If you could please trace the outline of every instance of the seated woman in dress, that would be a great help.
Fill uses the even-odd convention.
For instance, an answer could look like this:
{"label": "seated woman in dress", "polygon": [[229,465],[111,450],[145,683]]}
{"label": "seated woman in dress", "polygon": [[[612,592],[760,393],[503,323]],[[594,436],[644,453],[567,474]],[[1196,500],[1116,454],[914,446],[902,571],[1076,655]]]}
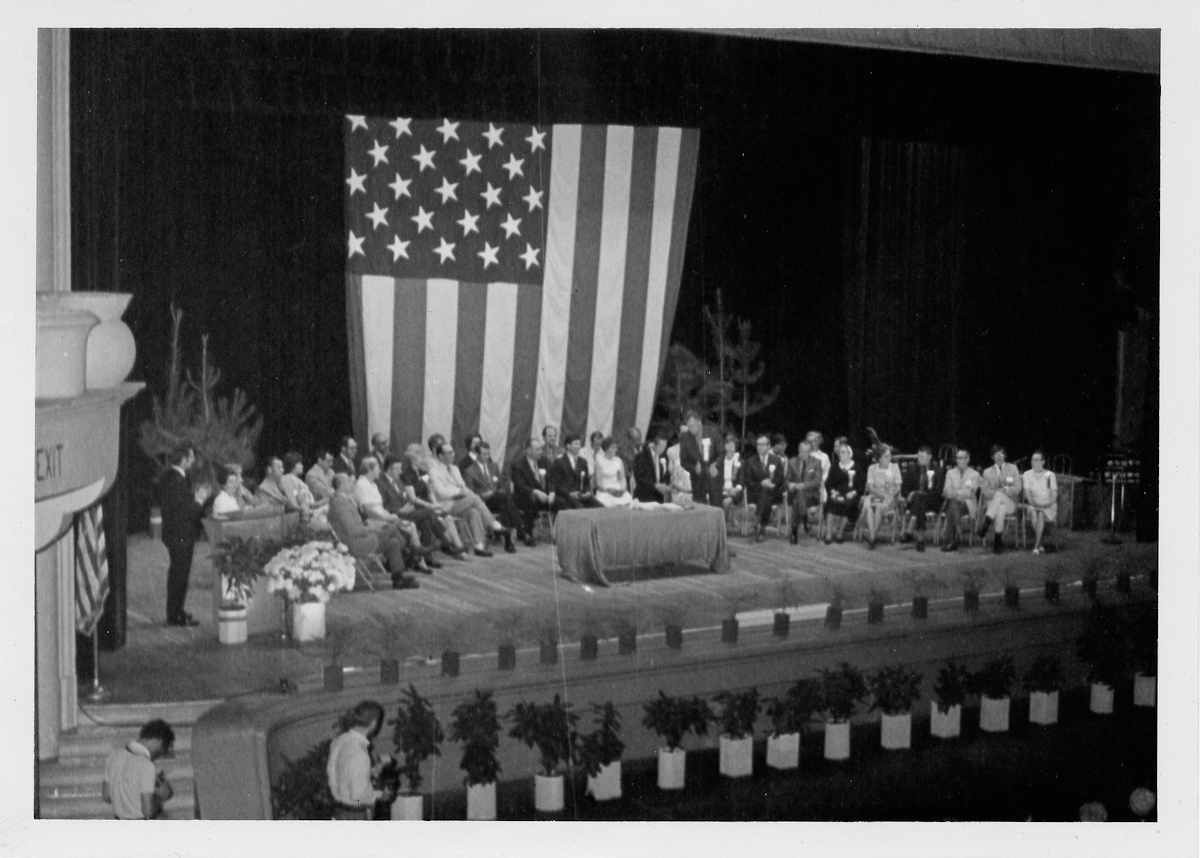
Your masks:
{"label": "seated woman in dress", "polygon": [[866,518],[869,535],[868,547],[874,550],[876,537],[881,523],[886,515],[890,513],[896,514],[897,499],[900,493],[901,477],[898,465],[892,462],[892,450],[887,444],[881,444],[878,451],[878,461],[869,467],[867,474],[865,506]]}
{"label": "seated woman in dress", "polygon": [[1057,510],[1057,485],[1055,473],[1044,469],[1044,454],[1040,449],[1034,451],[1031,457],[1031,469],[1022,474],[1022,480],[1025,502],[1025,512],[1034,525],[1035,544],[1031,554],[1038,555],[1044,553],[1042,541],[1046,525],[1055,521]]}
{"label": "seated woman in dress", "polygon": [[828,495],[826,506],[826,527],[825,544],[835,541],[839,543],[843,543],[843,529],[848,521],[852,526],[857,522],[866,481],[865,471],[854,462],[852,447],[843,441],[837,448],[837,460],[831,468],[826,484]]}
{"label": "seated woman in dress", "polygon": [[722,482],[722,500],[723,506],[727,512],[734,505],[741,503],[744,490],[741,479],[742,464],[739,451],[739,438],[732,432],[727,432],[724,438],[724,456],[719,465],[719,471]]}
{"label": "seated woman in dress", "polygon": [[328,500],[317,501],[305,480],[302,456],[298,452],[292,451],[286,454],[283,459],[284,474],[279,478],[279,484],[285,494],[301,512],[301,520],[306,522],[315,530],[320,531],[329,530],[327,518]]}
{"label": "seated woman in dress", "polygon": [[623,462],[618,454],[615,443],[611,437],[603,437],[595,456],[594,484],[596,500],[605,507],[630,506],[632,499],[628,487]]}
{"label": "seated woman in dress", "polygon": [[240,517],[243,508],[239,499],[241,482],[240,473],[236,470],[227,466],[221,469],[219,476],[222,488],[219,493],[214,497],[211,514],[214,519],[223,520]]}

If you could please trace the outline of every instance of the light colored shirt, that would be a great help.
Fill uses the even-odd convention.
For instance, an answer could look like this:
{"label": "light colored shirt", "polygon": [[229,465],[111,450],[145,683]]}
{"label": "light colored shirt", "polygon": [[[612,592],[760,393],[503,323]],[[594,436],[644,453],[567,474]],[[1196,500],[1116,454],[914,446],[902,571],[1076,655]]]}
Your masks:
{"label": "light colored shirt", "polygon": [[947,472],[943,493],[943,497],[967,502],[968,508],[973,510],[975,503],[975,490],[979,487],[981,478],[977,471],[968,467],[965,473],[954,467]]}
{"label": "light colored shirt", "polygon": [[1031,505],[1039,507],[1047,507],[1054,503],[1057,497],[1057,485],[1055,473],[1044,469],[1039,473],[1031,469],[1022,474],[1022,481],[1025,495],[1027,500]]}
{"label": "light colored shirt", "polygon": [[126,746],[111,753],[105,763],[105,780],[109,786],[109,793],[115,816],[121,819],[144,819],[141,796],[154,793],[157,772],[148,749],[135,740]]}
{"label": "light colored shirt", "polygon": [[372,786],[370,775],[371,764],[368,738],[353,728],[337,737],[331,743],[327,767],[328,784],[333,798],[340,803],[350,805],[370,806],[382,794]]}
{"label": "light colored shirt", "polygon": [[821,450],[814,450],[809,454],[813,457],[817,459],[821,462],[822,472],[822,485],[827,480],[832,464],[829,456]]}
{"label": "light colored shirt", "polygon": [[298,506],[315,504],[315,497],[304,481],[294,474],[287,473],[280,478],[280,485],[290,498]]}
{"label": "light colored shirt", "polygon": [[238,501],[223,489],[214,499],[212,510],[212,514],[214,518],[221,518],[241,511],[241,507]]}
{"label": "light colored shirt", "polygon": [[740,464],[740,457],[735,454],[732,458],[723,458],[723,489],[732,491],[734,475]]}
{"label": "light colored shirt", "polygon": [[388,517],[386,511],[383,510],[383,501],[381,493],[376,484],[365,475],[357,477],[354,490],[354,499],[359,507],[364,513],[373,512]]}
{"label": "light colored shirt", "polygon": [[331,498],[335,492],[332,483],[332,472],[327,473],[318,463],[313,465],[306,474],[305,480],[308,487],[316,499],[323,500]]}
{"label": "light colored shirt", "polygon": [[1014,464],[1006,462],[1001,466],[993,465],[982,473],[983,499],[988,500],[999,490],[1015,502],[1019,499],[1022,488],[1022,479],[1019,471]]}
{"label": "light colored shirt", "polygon": [[445,464],[438,460],[429,467],[429,487],[434,500],[440,503],[450,502],[456,495],[469,493],[469,491],[457,466]]}
{"label": "light colored shirt", "polygon": [[886,470],[879,464],[873,464],[868,468],[867,477],[867,487],[870,494],[875,497],[889,500],[894,498],[900,492],[901,476],[898,465],[894,463],[890,463]]}

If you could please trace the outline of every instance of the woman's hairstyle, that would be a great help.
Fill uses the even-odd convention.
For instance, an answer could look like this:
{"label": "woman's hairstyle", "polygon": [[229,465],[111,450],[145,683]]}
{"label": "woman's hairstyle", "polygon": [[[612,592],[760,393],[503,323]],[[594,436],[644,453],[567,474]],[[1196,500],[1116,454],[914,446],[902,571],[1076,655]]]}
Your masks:
{"label": "woman's hairstyle", "polygon": [[1040,456],[1044,461],[1045,457],[1044,449],[1040,448],[1035,448],[1031,454],[1031,460],[1033,456]]}
{"label": "woman's hairstyle", "polygon": [[724,442],[727,443],[732,442],[736,445],[740,444],[740,440],[736,433],[731,431],[727,431],[724,436]]}
{"label": "woman's hairstyle", "polygon": [[286,473],[291,473],[297,464],[303,464],[303,459],[300,453],[295,451],[290,451],[284,456],[283,461],[284,469]]}
{"label": "woman's hairstyle", "polygon": [[887,444],[880,444],[878,449],[878,453],[879,459],[886,455],[891,455],[893,449]]}
{"label": "woman's hairstyle", "polygon": [[600,449],[607,455],[615,442],[611,436],[604,436],[600,443]]}
{"label": "woman's hairstyle", "polygon": [[599,431],[594,431],[588,436],[589,444],[595,450],[595,443],[597,439],[604,439],[604,433]]}
{"label": "woman's hairstyle", "polygon": [[219,484],[223,487],[230,477],[240,475],[240,469],[229,465],[226,465],[221,467],[217,474]]}

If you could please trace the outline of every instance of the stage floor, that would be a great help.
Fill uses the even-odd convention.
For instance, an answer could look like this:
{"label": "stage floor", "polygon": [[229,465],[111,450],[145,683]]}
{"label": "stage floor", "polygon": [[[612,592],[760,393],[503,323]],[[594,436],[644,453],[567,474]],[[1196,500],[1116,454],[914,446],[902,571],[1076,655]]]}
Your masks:
{"label": "stage floor", "polygon": [[[611,576],[617,583],[608,588],[584,586],[554,574],[550,544],[462,562],[442,557],[446,566],[431,576],[418,576],[420,589],[339,594],[327,606],[327,628],[349,634],[342,664],[376,673],[382,623],[397,621],[405,631],[406,654],[412,658],[434,657],[450,644],[463,653],[494,653],[503,629],[514,633],[517,645],[534,646],[548,627],[556,630],[563,641],[574,640],[586,627],[615,638],[618,623],[635,621],[641,633],[660,633],[666,620],[688,628],[714,627],[731,612],[825,603],[840,589],[848,609],[865,607],[871,589],[885,592],[888,605],[911,600],[911,576],[929,574],[936,580],[931,599],[960,595],[963,569],[972,568],[984,574],[983,592],[1001,592],[1007,578],[1025,587],[1041,587],[1047,566],[1060,565],[1065,583],[1079,579],[1084,562],[1092,556],[1155,558],[1157,545],[1135,543],[1130,533],[1121,547],[1104,544],[1098,531],[1061,532],[1059,553],[1036,557],[1012,549],[998,556],[979,547],[946,554],[932,547],[920,554],[910,545],[883,543],[873,551],[861,542],[827,546],[807,537],[796,547],[777,537],[758,543],[730,533],[731,572],[717,575],[700,566],[628,571]],[[202,623],[193,629],[164,626],[166,548],[146,534],[133,534],[128,543],[128,609],[127,647],[100,655],[101,681],[114,703],[225,699],[240,694],[277,690],[283,678],[303,689],[318,687],[321,668],[329,661],[330,642],[294,646],[277,635],[258,635],[242,646],[219,645],[212,617],[214,577],[207,542],[197,543],[187,607]]]}

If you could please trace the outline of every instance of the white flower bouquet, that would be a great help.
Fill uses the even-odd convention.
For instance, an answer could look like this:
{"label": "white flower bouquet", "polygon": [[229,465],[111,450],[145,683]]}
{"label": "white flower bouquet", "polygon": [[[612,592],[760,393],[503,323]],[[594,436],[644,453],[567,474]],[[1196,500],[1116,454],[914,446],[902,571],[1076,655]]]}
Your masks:
{"label": "white flower bouquet", "polygon": [[354,561],[345,546],[337,546],[327,541],[311,541],[301,545],[282,549],[265,565],[264,572],[269,579],[268,591],[280,594],[292,603],[327,603],[333,593],[350,588],[353,584],[355,573]]}

